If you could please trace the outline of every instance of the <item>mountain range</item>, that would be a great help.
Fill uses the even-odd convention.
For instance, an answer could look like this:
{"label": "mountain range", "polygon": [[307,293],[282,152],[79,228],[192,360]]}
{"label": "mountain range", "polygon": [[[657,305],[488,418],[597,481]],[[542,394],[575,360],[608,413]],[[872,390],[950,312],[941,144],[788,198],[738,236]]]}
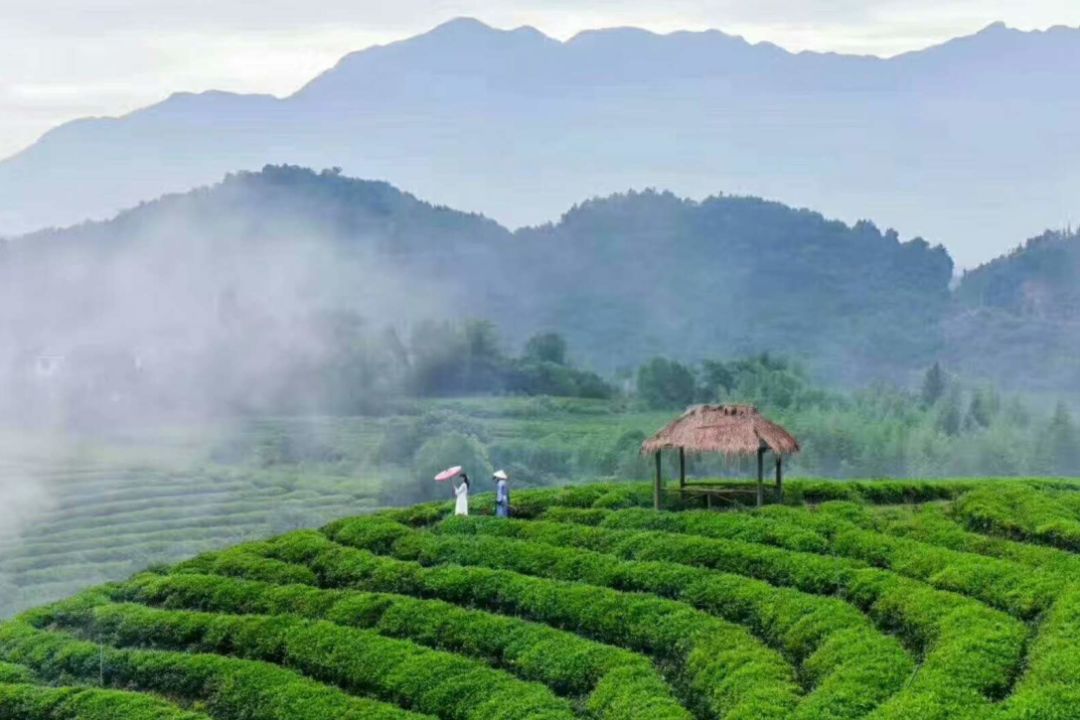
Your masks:
{"label": "mountain range", "polygon": [[1080,187],[1080,102],[1071,90],[1080,61],[1080,30],[1061,27],[1025,33],[995,23],[977,34],[887,59],[826,53],[794,52],[713,31],[658,34],[630,28],[588,31],[561,43],[529,27],[503,31],[461,18],[417,37],[352,53],[287,98],[214,92],[182,93],[122,117],[82,119],[60,126],[0,164],[0,232],[8,235],[106,217],[143,200],[213,182],[229,171],[279,163],[342,168],[351,175],[380,178],[441,204],[483,213],[510,227],[542,223],[581,199],[636,188],[662,187],[699,200],[722,192],[776,198],[852,222],[868,217],[946,245],[962,268],[986,261],[1047,226],[1065,225]]}
{"label": "mountain range", "polygon": [[5,338],[0,364],[6,399],[45,388],[56,363],[78,367],[76,389],[94,406],[137,379],[156,408],[239,397],[246,403],[310,389],[342,358],[351,358],[354,376],[373,377],[447,336],[436,324],[474,318],[494,321],[511,353],[534,334],[555,331],[567,337],[577,363],[612,377],[658,354],[690,362],[768,352],[796,357],[817,376],[838,385],[863,385],[880,379],[911,385],[937,360],[969,377],[1027,391],[1080,391],[1080,328],[1074,319],[1080,302],[1080,236],[1051,232],[965,275],[953,289],[954,263],[945,249],[862,221],[851,226],[814,212],[752,197],[718,196],[694,201],[661,191],[627,192],[577,203],[555,222],[511,231],[489,218],[429,203],[386,183],[351,179],[335,169],[318,172],[293,166],[269,166],[258,172],[235,172],[216,184],[142,204],[111,219],[0,241],[0,330]]}

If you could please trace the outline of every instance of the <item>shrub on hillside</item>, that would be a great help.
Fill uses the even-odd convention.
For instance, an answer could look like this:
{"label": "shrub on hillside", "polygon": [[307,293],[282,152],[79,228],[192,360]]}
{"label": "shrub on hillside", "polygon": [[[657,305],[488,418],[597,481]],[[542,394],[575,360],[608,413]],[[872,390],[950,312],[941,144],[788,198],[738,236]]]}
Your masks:
{"label": "shrub on hillside", "polygon": [[373,455],[376,462],[403,465],[411,464],[419,448],[430,438],[451,433],[459,433],[474,437],[483,442],[487,442],[488,437],[485,425],[474,418],[449,410],[430,410],[416,417],[393,419],[387,423],[381,440]]}
{"label": "shrub on hillside", "polygon": [[490,476],[493,470],[487,450],[477,438],[458,432],[450,432],[426,440],[418,449],[413,459],[411,475],[406,478],[388,479],[384,482],[381,492],[381,501],[387,504],[406,504],[447,498],[452,494],[448,484],[434,482],[433,477],[448,466],[461,465],[472,481],[474,492],[489,488],[482,486]]}

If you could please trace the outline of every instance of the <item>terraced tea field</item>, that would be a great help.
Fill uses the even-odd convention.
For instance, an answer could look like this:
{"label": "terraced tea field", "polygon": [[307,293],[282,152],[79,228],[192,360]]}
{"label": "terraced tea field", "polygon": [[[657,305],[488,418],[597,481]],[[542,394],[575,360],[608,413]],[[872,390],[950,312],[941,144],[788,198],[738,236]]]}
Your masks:
{"label": "terraced tea field", "polygon": [[373,486],[351,478],[308,476],[301,483],[293,476],[271,473],[194,469],[179,471],[89,463],[74,469],[2,468],[4,474],[32,474],[48,499],[16,533],[0,533],[0,617],[41,603],[71,595],[91,585],[123,578],[152,564],[174,562],[201,552],[328,521],[346,512],[360,513],[375,506]]}
{"label": "terraced tea field", "polygon": [[450,518],[447,503],[381,512],[197,556],[175,566],[88,591],[0,624],[0,718],[45,719],[322,720],[326,718],[557,719],[980,718],[1080,718],[1080,487],[1064,481],[1014,481],[827,483],[791,482],[791,496],[806,503],[750,511],[652,510],[649,487],[605,485],[515,493],[516,519]]}
{"label": "terraced tea field", "polygon": [[[30,487],[40,495],[26,507],[0,508],[0,619],[39,604],[68,596],[93,585],[124,578],[151,565],[174,562],[201,552],[323,523],[346,514],[359,514],[385,504],[401,504],[409,497],[408,482],[421,482],[406,458],[379,458],[383,438],[431,410],[465,421],[493,447],[493,461],[505,462],[520,482],[527,474],[514,459],[528,453],[535,439],[540,438],[537,454],[560,479],[574,474],[569,462],[580,447],[607,448],[629,429],[654,428],[663,422],[663,413],[613,414],[605,403],[500,398],[433,401],[405,408],[403,414],[384,417],[255,419],[240,426],[146,430],[117,438],[54,442],[36,436],[0,437],[0,502],[11,503],[11,489]],[[634,458],[636,445],[623,454]],[[565,404],[575,412],[558,411]]]}

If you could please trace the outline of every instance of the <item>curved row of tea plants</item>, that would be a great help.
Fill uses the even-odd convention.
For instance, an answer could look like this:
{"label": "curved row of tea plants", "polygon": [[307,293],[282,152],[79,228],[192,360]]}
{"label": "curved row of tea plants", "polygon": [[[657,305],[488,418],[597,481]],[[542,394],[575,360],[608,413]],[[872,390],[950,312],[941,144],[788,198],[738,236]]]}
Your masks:
{"label": "curved row of tea plants", "polygon": [[0,624],[0,719],[216,720],[358,718],[670,720],[890,720],[909,719],[1018,720],[1080,718],[1080,565],[1062,538],[1070,517],[1080,518],[1080,497],[1067,482],[955,482],[939,483],[803,483],[801,495],[815,503],[720,513],[697,510],[651,511],[649,487],[601,485],[516,493],[513,520],[450,517],[447,502],[383,512],[205,554],[177,565],[88,591]]}
{"label": "curved row of tea plants", "polygon": [[346,506],[357,512],[374,507],[375,487],[369,483],[343,488],[338,479],[279,477],[272,473],[197,470],[181,474],[166,471],[89,464],[75,469],[51,469],[43,462],[41,467],[28,467],[22,472],[40,482],[51,502],[16,534],[5,534],[0,526],[0,617],[81,591],[86,587],[126,577],[152,564],[176,561],[206,551],[333,519]]}

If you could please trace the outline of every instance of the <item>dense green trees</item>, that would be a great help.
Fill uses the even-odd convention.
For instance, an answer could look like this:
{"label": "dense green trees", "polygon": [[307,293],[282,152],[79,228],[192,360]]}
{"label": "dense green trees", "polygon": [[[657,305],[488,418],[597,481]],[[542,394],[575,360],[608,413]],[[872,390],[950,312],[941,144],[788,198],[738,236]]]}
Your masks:
{"label": "dense green trees", "polygon": [[568,360],[567,356],[568,352],[566,340],[558,333],[549,332],[535,335],[526,342],[523,359],[544,363],[551,363],[559,365],[566,365]]}
{"label": "dense green trees", "polygon": [[931,368],[927,371],[922,384],[921,393],[921,397],[924,404],[928,406],[936,403],[944,394],[947,388],[947,382],[940,363],[935,362]]}
{"label": "dense green trees", "polygon": [[696,395],[695,376],[689,368],[675,361],[660,357],[656,357],[639,367],[637,378],[637,391],[641,400],[650,408],[663,408],[682,407],[690,404]]}
{"label": "dense green trees", "polygon": [[1078,434],[1067,406],[1063,403],[1059,402],[1045,432],[1043,442],[1039,444],[1038,451],[1043,452],[1045,460],[1051,473],[1062,475],[1075,473],[1080,464],[1080,443],[1078,443]]}
{"label": "dense green trees", "polygon": [[493,468],[486,449],[475,437],[457,432],[434,436],[427,440],[417,449],[413,462],[413,471],[411,481],[396,493],[391,486],[387,499],[425,497],[429,500],[446,495],[447,487],[438,485],[431,480],[437,473],[448,467],[461,464],[472,477],[474,490],[479,491],[483,483],[485,491]]}
{"label": "dense green trees", "polygon": [[[1052,417],[1040,416],[1017,397],[1002,397],[992,385],[966,383],[935,362],[926,372],[916,392],[881,383],[849,393],[823,388],[798,364],[784,358],[766,354],[728,361],[706,360],[698,366],[688,366],[663,358],[655,358],[639,369],[636,401],[643,407],[678,411],[693,402],[750,402],[787,426],[802,440],[804,451],[793,459],[794,472],[830,476],[931,476],[977,474],[1005,475],[1046,473],[1063,475],[1080,472],[1080,431],[1073,422],[1067,404],[1060,403]],[[693,458],[691,468],[696,472],[722,472],[725,466],[710,458]]]}
{"label": "dense green trees", "polygon": [[[695,366],[657,357],[640,367],[635,383],[619,388],[601,387],[613,396],[602,400],[546,397],[426,399],[394,400],[376,416],[355,420],[376,434],[375,448],[364,450],[327,431],[312,432],[303,421],[287,432],[274,423],[256,423],[260,430],[246,439],[247,449],[225,441],[213,457],[222,462],[244,462],[245,455],[258,467],[330,465],[337,471],[345,467],[387,467],[386,476],[428,479],[417,460],[420,445],[453,435],[455,451],[442,453],[447,464],[459,464],[455,452],[482,470],[505,466],[520,485],[543,485],[584,478],[640,479],[653,471],[638,453],[641,442],[693,402],[749,402],[790,429],[800,440],[804,450],[789,461],[792,474],[834,477],[933,477],[971,475],[1071,474],[1080,472],[1080,430],[1064,402],[1052,414],[1029,399],[1002,395],[992,386],[967,382],[936,363],[911,390],[880,383],[850,393],[822,386],[797,361],[765,354],[727,360],[711,359]],[[544,374],[546,388],[568,376],[567,392],[578,393],[574,378],[590,376],[554,362],[502,357],[503,381],[534,371]],[[753,469],[715,457],[688,457],[691,476],[746,476]],[[411,482],[397,482],[385,497],[402,501],[428,499],[433,488],[415,485],[418,495],[408,495]]]}

